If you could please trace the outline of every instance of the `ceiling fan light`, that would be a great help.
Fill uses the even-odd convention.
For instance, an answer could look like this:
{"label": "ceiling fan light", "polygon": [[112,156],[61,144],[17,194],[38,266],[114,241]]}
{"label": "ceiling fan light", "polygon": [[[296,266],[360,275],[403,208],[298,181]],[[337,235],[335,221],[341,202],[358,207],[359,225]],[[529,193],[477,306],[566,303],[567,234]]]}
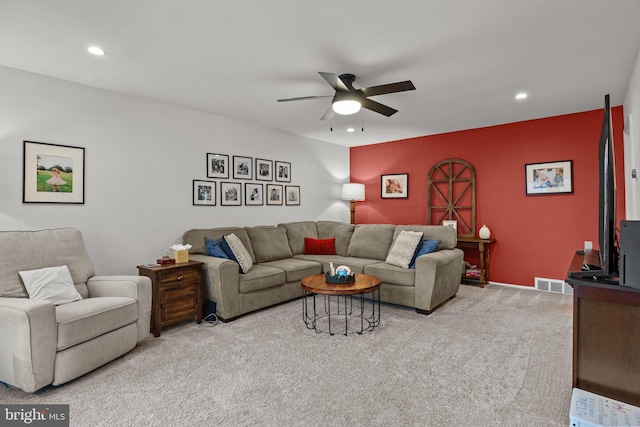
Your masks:
{"label": "ceiling fan light", "polygon": [[335,113],[342,115],[349,115],[357,113],[361,108],[360,102],[353,100],[341,100],[333,102],[332,107]]}

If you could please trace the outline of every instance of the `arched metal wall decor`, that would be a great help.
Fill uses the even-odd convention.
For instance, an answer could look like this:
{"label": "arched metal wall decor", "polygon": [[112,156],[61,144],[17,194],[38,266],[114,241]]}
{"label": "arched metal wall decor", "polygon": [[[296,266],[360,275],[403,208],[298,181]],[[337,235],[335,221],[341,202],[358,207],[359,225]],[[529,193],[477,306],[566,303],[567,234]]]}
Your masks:
{"label": "arched metal wall decor", "polygon": [[427,224],[440,225],[443,220],[457,220],[457,232],[460,237],[474,237],[476,228],[476,177],[474,167],[468,162],[463,159],[450,159],[441,160],[431,168],[428,175],[428,213]]}

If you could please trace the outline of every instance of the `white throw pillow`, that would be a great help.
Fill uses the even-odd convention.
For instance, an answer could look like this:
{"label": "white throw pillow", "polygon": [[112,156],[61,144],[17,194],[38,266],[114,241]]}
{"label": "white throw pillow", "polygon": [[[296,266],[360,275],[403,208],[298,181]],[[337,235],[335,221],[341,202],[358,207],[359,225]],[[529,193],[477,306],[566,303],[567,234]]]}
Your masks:
{"label": "white throw pillow", "polygon": [[386,263],[400,267],[404,269],[408,269],[416,249],[422,238],[424,232],[416,232],[403,230],[398,236],[387,256],[385,263]]}
{"label": "white throw pillow", "polygon": [[83,299],[75,287],[68,266],[63,266],[53,267],[27,271],[18,271],[21,277],[30,298],[50,301],[57,305],[64,304]]}
{"label": "white throw pillow", "polygon": [[227,242],[243,272],[243,273],[247,273],[253,265],[253,261],[251,256],[241,241],[234,233],[224,236],[225,241]]}

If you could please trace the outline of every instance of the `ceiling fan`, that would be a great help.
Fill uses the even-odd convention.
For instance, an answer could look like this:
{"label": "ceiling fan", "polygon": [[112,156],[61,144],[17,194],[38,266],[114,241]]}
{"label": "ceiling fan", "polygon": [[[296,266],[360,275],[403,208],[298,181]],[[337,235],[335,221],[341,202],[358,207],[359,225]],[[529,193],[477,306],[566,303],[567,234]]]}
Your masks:
{"label": "ceiling fan", "polygon": [[339,75],[332,73],[318,72],[332,87],[336,91],[334,95],[300,97],[284,99],[278,99],[277,102],[283,102],[304,100],[333,97],[332,105],[326,113],[322,116],[320,120],[327,120],[332,118],[336,113],[344,115],[353,114],[359,111],[361,107],[378,113],[388,117],[396,113],[398,110],[372,100],[367,97],[413,90],[417,89],[410,80],[358,89],[353,88],[353,83],[356,78],[354,74],[343,74]]}

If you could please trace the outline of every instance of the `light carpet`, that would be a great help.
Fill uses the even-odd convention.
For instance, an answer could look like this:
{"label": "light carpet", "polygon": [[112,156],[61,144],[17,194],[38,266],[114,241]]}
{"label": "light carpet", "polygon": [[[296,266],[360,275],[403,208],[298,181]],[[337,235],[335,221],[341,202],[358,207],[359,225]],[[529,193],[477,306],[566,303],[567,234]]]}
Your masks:
{"label": "light carpet", "polygon": [[164,426],[323,425],[484,426],[503,425],[568,426],[571,395],[572,296],[494,285],[481,288],[462,285],[457,296],[428,316],[417,314],[413,309],[383,304],[381,326],[372,332],[350,336],[319,334],[307,329],[302,321],[300,299],[209,328],[186,322],[164,330],[159,338],[151,338],[123,357],[66,385],[48,388],[31,395],[10,387],[0,386],[0,402],[30,404],[70,404],[71,426]]}

